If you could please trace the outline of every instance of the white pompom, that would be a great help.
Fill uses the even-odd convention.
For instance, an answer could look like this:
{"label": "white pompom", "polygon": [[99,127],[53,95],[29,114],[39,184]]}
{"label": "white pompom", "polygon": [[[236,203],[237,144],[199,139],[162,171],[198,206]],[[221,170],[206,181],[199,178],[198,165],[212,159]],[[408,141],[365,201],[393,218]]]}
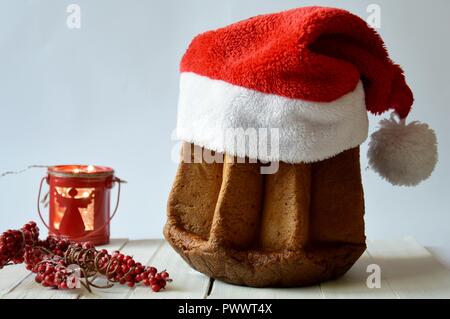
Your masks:
{"label": "white pompom", "polygon": [[379,130],[373,133],[370,140],[368,153],[369,165],[384,178],[393,185],[410,186],[415,186],[430,176],[437,162],[437,140],[434,131],[426,124],[415,121],[406,125],[404,120],[396,120],[393,113],[390,119],[384,119],[380,122],[380,126]]}

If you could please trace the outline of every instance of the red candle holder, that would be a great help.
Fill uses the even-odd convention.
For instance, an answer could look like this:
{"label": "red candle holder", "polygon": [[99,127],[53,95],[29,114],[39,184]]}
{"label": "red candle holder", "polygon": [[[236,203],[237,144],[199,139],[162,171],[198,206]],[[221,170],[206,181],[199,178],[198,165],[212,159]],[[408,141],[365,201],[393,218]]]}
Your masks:
{"label": "red candle holder", "polygon": [[[68,239],[79,242],[90,241],[96,245],[107,244],[110,238],[110,221],[116,214],[119,204],[121,179],[114,176],[114,170],[108,167],[88,165],[61,165],[48,167],[47,176],[43,177],[40,183],[38,198],[38,210],[40,218],[49,231],[49,235]],[[49,184],[49,223],[45,222],[40,210],[41,192],[44,180]],[[118,184],[117,201],[113,212],[110,216],[110,192],[116,182]]]}

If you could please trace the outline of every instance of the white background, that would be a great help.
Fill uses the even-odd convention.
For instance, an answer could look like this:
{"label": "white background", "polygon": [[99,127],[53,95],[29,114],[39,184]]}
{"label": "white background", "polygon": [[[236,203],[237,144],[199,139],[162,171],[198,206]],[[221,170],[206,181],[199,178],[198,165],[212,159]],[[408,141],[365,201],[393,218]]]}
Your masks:
{"label": "white background", "polygon": [[[166,201],[177,166],[170,158],[176,142],[170,138],[175,127],[178,86],[178,63],[188,43],[198,33],[255,15],[311,4],[342,7],[366,19],[366,8],[371,2],[381,6],[381,33],[393,59],[402,65],[416,99],[410,119],[427,122],[435,129],[439,140],[440,160],[432,178],[415,188],[398,188],[386,183],[370,170],[363,170],[366,205],[366,231],[369,238],[399,238],[411,234],[423,244],[442,250],[450,247],[450,200],[449,181],[450,143],[448,133],[450,114],[449,100],[450,48],[450,2],[445,0],[421,1],[320,1],[256,0],[215,1],[207,0],[113,0],[66,1],[58,0],[0,0],[0,171],[19,169],[31,164],[91,163],[113,166],[118,175],[130,182],[124,187],[119,214],[112,224],[112,236],[137,238],[161,237],[165,216]],[[36,199],[39,179],[45,174],[44,169],[35,169],[24,174],[0,178],[0,230],[18,226],[31,219],[37,220]],[[66,8],[72,2],[81,6],[81,29],[69,29],[66,25]],[[366,142],[362,147],[362,168],[367,167]],[[381,117],[371,117],[371,132]]]}

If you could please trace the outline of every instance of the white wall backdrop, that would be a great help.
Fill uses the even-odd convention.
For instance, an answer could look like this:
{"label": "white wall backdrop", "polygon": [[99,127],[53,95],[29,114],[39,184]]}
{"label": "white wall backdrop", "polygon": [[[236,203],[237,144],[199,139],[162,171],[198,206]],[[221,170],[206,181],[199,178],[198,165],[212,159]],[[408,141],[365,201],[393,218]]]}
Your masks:
{"label": "white wall backdrop", "polygon": [[[131,0],[0,0],[0,171],[19,169],[31,164],[91,163],[111,166],[129,183],[124,187],[120,210],[112,226],[113,237],[161,237],[165,216],[166,199],[176,170],[176,163],[171,161],[171,152],[175,144],[170,137],[175,126],[178,88],[178,63],[191,38],[198,33],[255,15],[308,5],[339,6],[365,18],[367,5],[375,3],[381,7],[381,33],[393,59],[402,65],[417,101],[409,119],[427,121],[436,131],[439,141],[440,160],[432,178],[415,188],[398,188],[386,183],[370,170],[363,171],[366,200],[366,229],[369,238],[397,238],[412,234],[423,244],[450,248],[450,140],[448,133],[450,114],[449,102],[450,46],[450,2],[446,0],[420,1],[403,0],[341,1],[258,0]],[[21,225],[26,221],[37,218],[35,205],[39,179],[46,173],[42,168],[0,179],[0,230]],[[66,8],[73,2],[81,7],[81,29],[68,29]],[[371,117],[371,132],[381,118]],[[364,154],[361,167],[368,165]],[[362,154],[367,151],[366,144],[362,148]]]}

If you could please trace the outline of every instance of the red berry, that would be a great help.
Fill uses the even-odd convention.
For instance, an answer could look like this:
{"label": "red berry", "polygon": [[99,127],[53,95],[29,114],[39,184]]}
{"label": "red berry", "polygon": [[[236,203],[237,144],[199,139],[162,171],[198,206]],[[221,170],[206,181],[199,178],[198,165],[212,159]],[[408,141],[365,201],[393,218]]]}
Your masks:
{"label": "red berry", "polygon": [[148,269],[150,274],[153,276],[157,273],[157,269],[154,267],[149,267],[149,269]]}
{"label": "red berry", "polygon": [[165,279],[169,278],[169,273],[165,271],[164,271],[160,273],[161,277],[161,278]]}
{"label": "red berry", "polygon": [[121,268],[123,274],[127,273],[129,270],[128,266],[124,265],[122,265]]}
{"label": "red berry", "polygon": [[151,285],[151,289],[155,292],[158,292],[161,288],[159,285],[155,284],[153,285]]}

